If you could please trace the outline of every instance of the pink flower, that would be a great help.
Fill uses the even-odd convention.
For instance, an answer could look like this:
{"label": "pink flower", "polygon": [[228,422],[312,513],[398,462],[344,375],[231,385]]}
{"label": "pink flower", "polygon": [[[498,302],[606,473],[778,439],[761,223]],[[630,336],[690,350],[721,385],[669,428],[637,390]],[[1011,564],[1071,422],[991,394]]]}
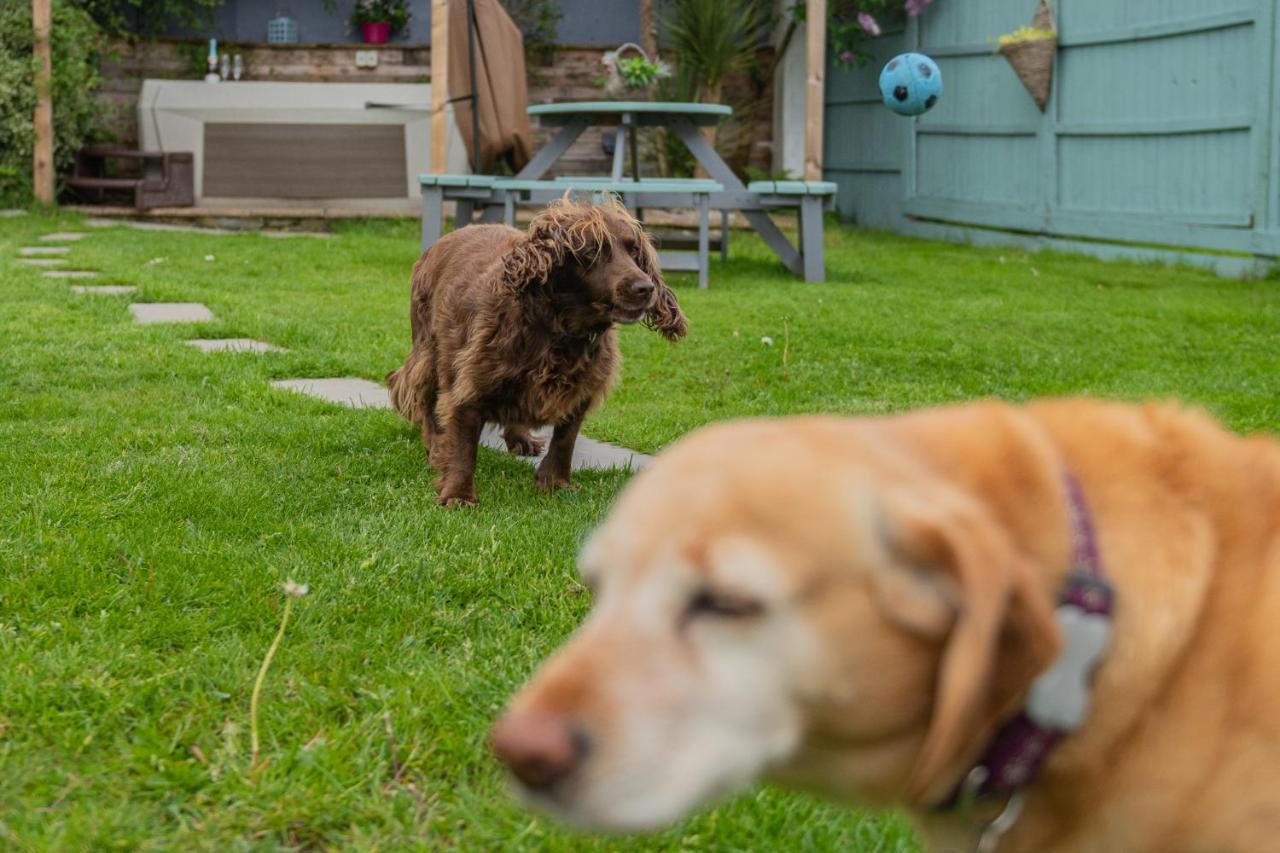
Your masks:
{"label": "pink flower", "polygon": [[839,54],[838,59],[841,63],[848,65],[852,64],[856,60],[856,56],[852,51],[844,50]]}
{"label": "pink flower", "polygon": [[905,0],[905,10],[910,17],[918,17],[932,2],[932,0]]}
{"label": "pink flower", "polygon": [[857,19],[862,28],[869,34],[874,37],[881,35],[881,30],[877,22],[873,16],[865,12],[861,12],[857,15]]}

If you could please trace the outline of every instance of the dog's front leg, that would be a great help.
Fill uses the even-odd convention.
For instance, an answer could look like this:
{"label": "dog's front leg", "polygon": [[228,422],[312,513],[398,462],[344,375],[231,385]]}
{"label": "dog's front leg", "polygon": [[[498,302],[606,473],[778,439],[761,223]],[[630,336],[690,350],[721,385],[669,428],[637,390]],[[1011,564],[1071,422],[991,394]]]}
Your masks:
{"label": "dog's front leg", "polygon": [[584,409],[570,416],[566,421],[555,426],[547,453],[537,468],[535,480],[538,490],[550,492],[571,486],[570,478],[574,447],[586,413]]}
{"label": "dog's front leg", "polygon": [[474,477],[478,445],[483,422],[480,410],[464,406],[457,409],[444,429],[447,445],[440,484],[439,504],[450,507],[473,506],[477,503],[474,485]]}

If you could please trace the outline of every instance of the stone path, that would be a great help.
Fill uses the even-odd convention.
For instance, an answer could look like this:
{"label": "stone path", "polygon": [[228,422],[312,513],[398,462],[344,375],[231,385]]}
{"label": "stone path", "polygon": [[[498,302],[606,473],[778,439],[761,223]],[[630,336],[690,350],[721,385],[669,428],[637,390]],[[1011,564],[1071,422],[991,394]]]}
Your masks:
{"label": "stone path", "polygon": [[4,209],[0,211],[0,218],[13,218],[22,217],[27,215],[27,211],[23,209]]}
{"label": "stone path", "polygon": [[[387,390],[379,384],[360,378],[332,378],[328,379],[297,379],[272,381],[273,386],[305,394],[329,402],[356,408],[391,408]],[[580,435],[576,443],[572,464],[573,470],[591,469],[596,470],[620,469],[627,470],[640,470],[651,461],[652,457]],[[481,445],[505,454],[507,450],[498,425],[486,424],[481,433]],[[541,457],[516,457],[535,466]],[[537,433],[549,440],[552,428],[547,427]]]}
{"label": "stone path", "polygon": [[200,303],[131,303],[128,307],[136,322],[143,324],[170,323],[209,322],[217,320],[210,309]]}
{"label": "stone path", "polygon": [[[272,386],[352,408],[391,409],[389,394],[384,386],[362,377],[288,379],[272,381]],[[652,457],[579,435],[572,462],[573,469],[607,469],[640,470],[651,461]],[[202,303],[157,303],[135,302],[127,306],[137,324],[216,322],[214,313]],[[201,338],[182,342],[205,352],[248,353],[289,352],[268,342],[249,338]],[[67,263],[67,259],[58,256],[70,254],[70,249],[62,246],[19,247],[17,263],[38,267],[58,266]],[[102,285],[70,285],[71,292],[86,295],[130,295],[137,292],[137,286],[121,284]],[[148,223],[89,220],[90,225],[126,225],[151,230],[179,230],[229,234],[236,232]],[[498,452],[507,453],[498,425],[486,424],[481,435],[481,444]],[[42,276],[61,279],[85,279],[99,276],[94,270],[45,270]],[[88,235],[81,232],[58,232],[41,236],[41,242],[74,242]],[[537,465],[542,457],[517,457],[530,464]],[[281,234],[272,236],[330,236],[326,234]],[[549,426],[537,434],[549,440],[551,432]]]}
{"label": "stone path", "polygon": [[[605,470],[616,469],[636,471],[646,467],[654,457],[580,435],[575,443],[572,470]],[[499,428],[496,424],[486,424],[482,431],[481,444],[499,452],[507,453],[507,449]],[[543,454],[536,457],[521,456],[517,458],[536,466],[545,454],[545,448]],[[552,427],[545,427],[534,434],[550,441]]]}
{"label": "stone path", "polygon": [[288,350],[263,341],[247,338],[225,338],[221,339],[193,339],[184,341],[184,343],[206,352],[250,352],[254,353],[271,352],[288,352]]}
{"label": "stone path", "polygon": [[387,389],[383,386],[362,378],[341,377],[337,378],[295,379],[279,380],[270,383],[275,387],[306,394],[329,402],[356,408],[391,408]]}
{"label": "stone path", "polygon": [[134,286],[126,285],[100,285],[94,286],[78,285],[74,285],[70,287],[71,292],[79,294],[100,295],[127,295],[135,293],[138,289]]}
{"label": "stone path", "polygon": [[84,270],[49,270],[42,273],[43,276],[49,278],[64,278],[68,279],[75,278],[95,278],[99,275],[96,271]]}

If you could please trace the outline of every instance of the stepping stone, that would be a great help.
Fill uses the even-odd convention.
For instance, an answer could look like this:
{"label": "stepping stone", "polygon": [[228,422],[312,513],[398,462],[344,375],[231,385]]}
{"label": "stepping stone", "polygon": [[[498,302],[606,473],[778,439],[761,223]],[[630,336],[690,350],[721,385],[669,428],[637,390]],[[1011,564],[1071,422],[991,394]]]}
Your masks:
{"label": "stepping stone", "polygon": [[132,303],[128,306],[136,321],[141,324],[204,322],[216,320],[210,309],[200,303]]}
{"label": "stepping stone", "polygon": [[50,258],[26,257],[16,259],[15,263],[26,266],[43,267],[53,267],[65,265],[68,260],[61,258]]}
{"label": "stepping stone", "polygon": [[[580,435],[575,444],[571,470],[607,470],[611,469],[636,470],[646,467],[654,457]],[[508,452],[499,427],[495,424],[485,424],[481,434],[481,444],[503,454]],[[536,466],[545,454],[552,432],[552,427],[546,427],[534,433],[547,441],[543,453],[536,457],[521,456],[517,458]]]}
{"label": "stepping stone", "polygon": [[94,286],[74,285],[70,288],[73,293],[95,295],[126,295],[134,293],[138,289],[134,286],[122,285],[106,285]]}
{"label": "stepping stone", "polygon": [[205,352],[249,352],[253,353],[274,352],[287,352],[287,350],[269,343],[248,338],[226,338],[222,339],[194,339],[183,342]]}
{"label": "stepping stone", "polygon": [[43,272],[42,276],[50,278],[95,278],[100,274],[95,271],[81,270],[50,270]]}
{"label": "stepping stone", "polygon": [[82,232],[56,232],[44,235],[38,239],[45,242],[54,242],[77,241],[89,235]]}
{"label": "stepping stone", "polygon": [[271,382],[273,386],[309,395],[322,400],[355,408],[390,408],[389,394],[386,388],[374,382],[360,378],[315,378],[313,379],[300,379],[278,380]]}
{"label": "stepping stone", "polygon": [[4,209],[0,211],[0,218],[15,218],[25,216],[27,215],[27,211],[22,209]]}
{"label": "stepping stone", "polygon": [[[385,387],[365,379],[353,378],[330,378],[326,379],[297,379],[272,381],[273,386],[306,394],[323,400],[356,408],[390,408],[389,396]],[[654,457],[579,435],[576,443],[572,463],[572,470],[606,470],[611,469],[638,470],[648,465]],[[494,424],[485,424],[481,434],[481,445],[499,452],[508,453],[502,438],[500,428]],[[530,464],[537,465],[542,457],[516,457]],[[552,429],[548,427],[538,431],[538,435],[549,441]]]}
{"label": "stepping stone", "polygon": [[17,250],[20,256],[64,255],[70,252],[70,248],[66,247],[45,246],[39,247],[21,247]]}

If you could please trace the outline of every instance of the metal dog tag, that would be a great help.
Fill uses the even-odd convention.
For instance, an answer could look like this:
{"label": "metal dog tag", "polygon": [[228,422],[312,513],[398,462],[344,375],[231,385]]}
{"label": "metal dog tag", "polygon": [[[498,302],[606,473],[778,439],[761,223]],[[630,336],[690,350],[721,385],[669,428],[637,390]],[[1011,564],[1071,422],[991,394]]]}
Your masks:
{"label": "metal dog tag", "polygon": [[1089,613],[1073,604],[1063,604],[1057,608],[1056,614],[1065,638],[1064,650],[1056,662],[1033,682],[1025,711],[1031,720],[1044,728],[1060,732],[1073,731],[1082,724],[1089,709],[1091,698],[1091,676],[1110,643],[1111,621],[1109,613]]}

